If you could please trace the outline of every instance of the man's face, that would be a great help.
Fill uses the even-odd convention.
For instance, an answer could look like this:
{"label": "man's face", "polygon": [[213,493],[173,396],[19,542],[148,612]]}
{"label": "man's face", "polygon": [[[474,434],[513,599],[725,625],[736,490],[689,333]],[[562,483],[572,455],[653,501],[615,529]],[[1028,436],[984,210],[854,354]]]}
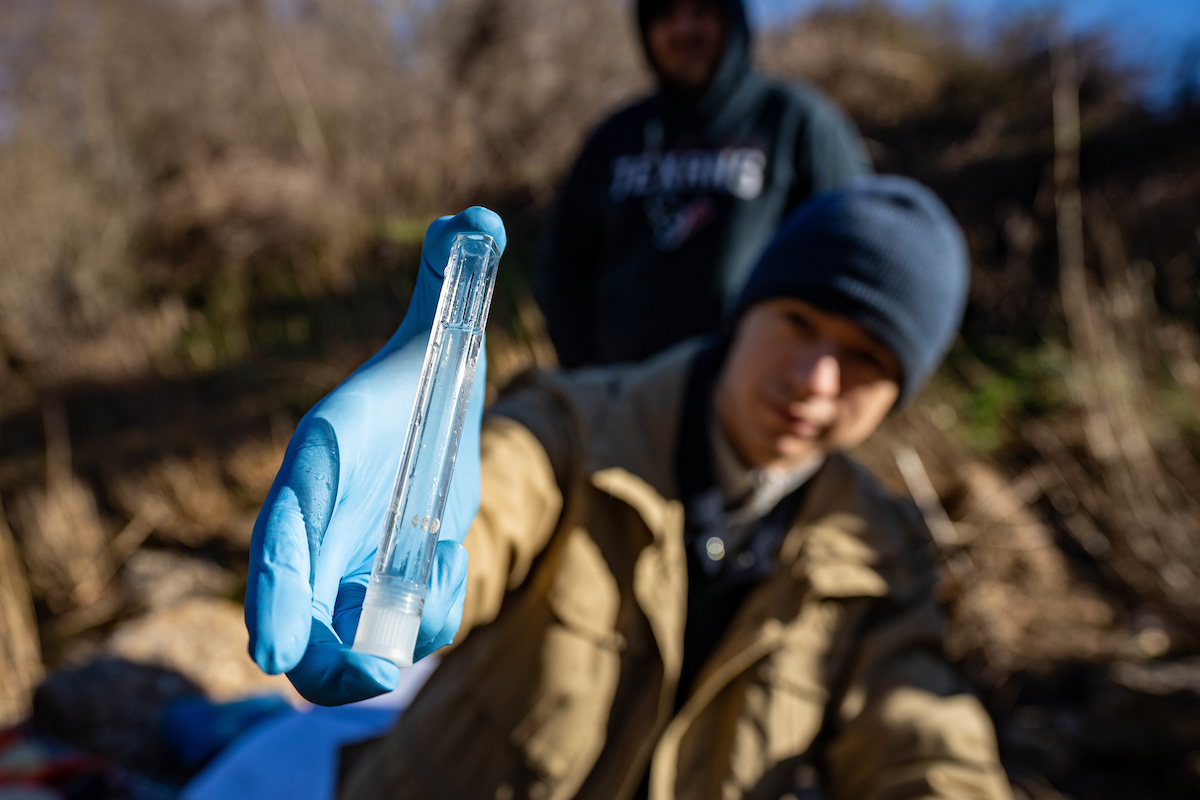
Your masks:
{"label": "man's face", "polygon": [[901,370],[895,355],[854,322],[797,300],[780,298],[757,303],[742,316],[714,391],[714,404],[719,423],[742,458],[755,467],[784,468],[800,464],[815,454],[850,448],[864,441],[877,427],[898,399]]}
{"label": "man's face", "polygon": [[665,12],[651,21],[647,30],[647,39],[652,59],[667,82],[683,90],[700,91],[706,86],[717,69],[724,47],[724,23],[720,8],[715,0],[676,0]]}

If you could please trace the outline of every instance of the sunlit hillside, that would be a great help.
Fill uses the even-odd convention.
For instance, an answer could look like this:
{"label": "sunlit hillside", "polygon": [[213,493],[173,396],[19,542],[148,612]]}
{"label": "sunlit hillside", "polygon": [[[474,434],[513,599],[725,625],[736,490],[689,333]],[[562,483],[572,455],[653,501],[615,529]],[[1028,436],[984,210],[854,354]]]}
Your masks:
{"label": "sunlit hillside", "polygon": [[[448,0],[438,3],[233,0],[11,0],[0,7],[0,642],[0,724],[22,720],[43,675],[105,655],[166,666],[215,696],[289,688],[259,675],[245,657],[239,605],[251,525],[300,415],[391,335],[407,303],[425,224],[435,216],[481,202],[503,213],[510,236],[488,338],[492,389],[523,368],[555,360],[526,286],[555,190],[588,130],[610,110],[652,87],[623,1]],[[920,503],[940,544],[951,651],[996,717],[1006,766],[1022,797],[1185,798],[1200,791],[1200,336],[1200,101],[1151,114],[1138,104],[1137,78],[1117,66],[1110,40],[1067,40],[1047,20],[1016,20],[984,50],[965,47],[963,32],[940,16],[908,17],[873,2],[826,8],[758,38],[757,59],[768,73],[811,81],[838,100],[862,129],[879,170],[915,176],[939,191],[965,228],[973,254],[973,292],[963,335],[929,390],[858,454],[892,486]],[[223,644],[199,658],[178,631]]]}

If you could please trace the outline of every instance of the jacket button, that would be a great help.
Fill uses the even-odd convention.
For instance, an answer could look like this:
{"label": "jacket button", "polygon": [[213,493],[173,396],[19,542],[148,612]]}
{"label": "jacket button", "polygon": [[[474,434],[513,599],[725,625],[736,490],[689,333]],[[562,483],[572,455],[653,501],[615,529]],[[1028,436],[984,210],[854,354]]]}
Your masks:
{"label": "jacket button", "polygon": [[814,789],[819,786],[819,776],[814,766],[810,764],[802,764],[794,770],[793,781],[796,787],[800,789]]}
{"label": "jacket button", "polygon": [[725,556],[725,546],[723,542],[719,537],[713,536],[706,541],[705,548],[706,553],[711,561],[719,561]]}

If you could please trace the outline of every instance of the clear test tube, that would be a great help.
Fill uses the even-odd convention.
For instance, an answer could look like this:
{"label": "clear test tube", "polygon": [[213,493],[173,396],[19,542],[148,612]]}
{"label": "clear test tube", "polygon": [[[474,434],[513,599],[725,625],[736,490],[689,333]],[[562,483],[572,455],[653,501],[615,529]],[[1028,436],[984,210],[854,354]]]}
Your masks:
{"label": "clear test tube", "polygon": [[403,667],[411,665],[440,529],[490,305],[500,253],[492,237],[479,233],[462,233],[454,240],[426,353],[390,507],[364,601],[353,650],[384,657]]}

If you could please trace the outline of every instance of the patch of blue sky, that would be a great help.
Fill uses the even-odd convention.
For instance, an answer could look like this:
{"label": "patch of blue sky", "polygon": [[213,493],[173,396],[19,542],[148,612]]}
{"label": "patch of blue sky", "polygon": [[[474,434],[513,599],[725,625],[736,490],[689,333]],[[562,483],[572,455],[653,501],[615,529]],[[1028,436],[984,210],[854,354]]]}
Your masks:
{"label": "patch of blue sky", "polygon": [[[995,31],[1006,21],[1041,13],[1058,14],[1068,29],[1078,34],[1106,33],[1118,57],[1127,65],[1146,75],[1145,98],[1151,105],[1160,107],[1171,103],[1179,91],[1190,86],[1193,92],[1200,84],[1200,0],[889,0],[898,8],[917,13],[934,10],[949,10],[965,23],[964,30]],[[752,21],[757,27],[784,24],[828,2],[852,4],[855,0],[746,0]]]}

